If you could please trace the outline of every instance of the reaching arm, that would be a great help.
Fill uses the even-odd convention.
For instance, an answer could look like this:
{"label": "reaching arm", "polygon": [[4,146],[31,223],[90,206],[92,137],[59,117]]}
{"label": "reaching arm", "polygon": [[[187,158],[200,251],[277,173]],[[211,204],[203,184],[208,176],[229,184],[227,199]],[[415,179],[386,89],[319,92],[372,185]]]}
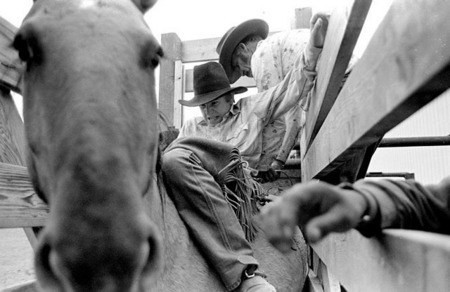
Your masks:
{"label": "reaching arm", "polygon": [[322,34],[326,33],[326,28],[324,29],[325,20],[318,18],[313,27],[308,45],[296,61],[294,67],[289,71],[281,82],[277,85],[263,92],[257,94],[252,97],[255,102],[256,114],[267,123],[284,115],[288,110],[292,108],[308,95],[314,85],[314,81],[316,74],[315,69],[320,51],[323,44],[316,40],[318,34]]}
{"label": "reaching arm", "polygon": [[353,185],[335,186],[323,182],[315,181],[296,185],[289,189],[277,200],[263,208],[260,217],[265,231],[270,241],[281,250],[288,248],[294,231],[294,227],[298,225],[302,228],[308,241],[313,243],[322,239],[331,232],[343,232],[355,227],[366,236],[375,234],[383,228],[409,228],[450,234],[450,176],[437,185],[424,186],[414,181],[393,181],[385,180],[381,181],[360,180]]}
{"label": "reaching arm", "polygon": [[404,181],[390,180],[370,181],[372,180],[361,180],[355,183],[353,188],[362,194],[373,198],[372,203],[368,208],[375,209],[373,213],[378,215],[379,218],[373,226],[361,226],[360,231],[366,235],[372,235],[382,228],[401,228],[422,230],[441,233],[450,234],[450,192],[450,177],[447,177],[438,184],[434,185],[425,186],[413,180]]}

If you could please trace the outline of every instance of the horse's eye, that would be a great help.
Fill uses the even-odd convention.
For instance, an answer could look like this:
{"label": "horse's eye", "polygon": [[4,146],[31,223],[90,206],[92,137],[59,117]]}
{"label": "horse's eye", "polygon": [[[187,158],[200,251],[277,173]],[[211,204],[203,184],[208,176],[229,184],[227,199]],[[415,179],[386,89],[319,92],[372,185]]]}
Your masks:
{"label": "horse's eye", "polygon": [[22,61],[26,62],[32,58],[33,53],[28,43],[22,34],[17,34],[14,39],[13,43],[13,47],[18,51],[19,57]]}
{"label": "horse's eye", "polygon": [[151,62],[152,62],[153,67],[155,67],[155,68],[159,65],[160,61],[161,58],[164,57],[164,53],[162,48],[160,46],[156,52],[155,56],[153,57]]}
{"label": "horse's eye", "polygon": [[18,52],[19,58],[23,61],[27,63],[27,69],[29,69],[32,63],[36,65],[41,63],[42,59],[42,55],[40,52],[39,46],[36,37],[28,35],[27,37],[25,33],[18,33],[15,37],[13,42],[13,46]]}
{"label": "horse's eye", "polygon": [[164,54],[162,49],[159,44],[158,44],[152,39],[143,47],[141,61],[144,68],[149,68],[154,69],[159,65],[160,61]]}
{"label": "horse's eye", "polygon": [[159,65],[160,61],[160,58],[158,57],[154,57],[156,58],[152,58],[151,62],[153,67],[155,68]]}
{"label": "horse's eye", "polygon": [[164,52],[162,48],[163,47],[159,47],[157,51],[157,55],[162,58],[163,56],[164,58]]}

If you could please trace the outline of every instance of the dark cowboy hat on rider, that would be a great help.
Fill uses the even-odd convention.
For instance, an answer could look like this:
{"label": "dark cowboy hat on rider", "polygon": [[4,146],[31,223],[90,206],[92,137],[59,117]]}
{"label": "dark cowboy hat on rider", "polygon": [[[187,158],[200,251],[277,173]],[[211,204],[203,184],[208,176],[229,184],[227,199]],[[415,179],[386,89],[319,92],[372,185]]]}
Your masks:
{"label": "dark cowboy hat on rider", "polygon": [[246,92],[248,88],[240,86],[232,88],[222,65],[216,62],[208,62],[194,67],[193,77],[194,97],[190,100],[179,100],[179,103],[184,106],[193,107],[202,105],[214,100],[230,92],[237,93],[235,94]]}
{"label": "dark cowboy hat on rider", "polygon": [[231,83],[236,82],[241,76],[239,71],[234,70],[231,62],[233,53],[239,44],[250,35],[259,35],[263,39],[267,38],[269,31],[269,27],[267,23],[263,20],[259,19],[252,19],[244,22],[235,27],[230,28],[225,34],[219,42],[217,46],[216,51],[219,55],[219,62],[223,67]]}

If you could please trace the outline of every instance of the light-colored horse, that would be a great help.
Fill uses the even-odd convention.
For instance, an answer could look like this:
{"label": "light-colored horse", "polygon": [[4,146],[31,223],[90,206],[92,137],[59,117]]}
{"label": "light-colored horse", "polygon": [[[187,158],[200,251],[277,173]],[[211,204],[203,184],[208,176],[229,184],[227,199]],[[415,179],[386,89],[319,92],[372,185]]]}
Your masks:
{"label": "light-colored horse", "polygon": [[[39,286],[46,291],[225,291],[220,280],[191,239],[171,200],[167,197],[163,186],[158,189],[155,171],[158,143],[158,118],[154,82],[154,71],[163,53],[144,20],[143,15],[154,3],[149,0],[37,0],[24,21],[13,43],[20,56],[27,64],[24,76],[24,117],[28,149],[28,169],[36,192],[51,205],[48,223],[40,234],[35,263]],[[268,280],[281,291],[298,291],[304,283],[306,259],[305,245],[287,255],[280,254],[269,245],[261,232],[254,244],[256,257],[260,260],[262,269],[268,274]]]}

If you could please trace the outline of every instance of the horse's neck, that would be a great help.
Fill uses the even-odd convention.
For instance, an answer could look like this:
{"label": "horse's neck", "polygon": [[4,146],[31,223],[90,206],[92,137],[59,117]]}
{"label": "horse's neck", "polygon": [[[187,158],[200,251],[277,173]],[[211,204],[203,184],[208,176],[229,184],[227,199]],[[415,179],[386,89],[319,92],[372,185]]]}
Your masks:
{"label": "horse's neck", "polygon": [[[172,201],[168,195],[162,182],[159,189],[155,186],[152,194],[147,194],[148,209],[151,218],[159,227],[163,236],[164,254],[164,268],[158,281],[155,285],[155,290],[168,292],[183,291],[196,291],[200,292],[213,291],[226,291],[214,270],[206,261],[192,240]],[[274,249],[266,240],[263,232],[259,232],[254,242],[251,243],[256,257],[260,263],[260,268],[268,274],[268,280],[277,287],[277,291],[283,292],[301,291],[307,275],[307,247],[300,232],[298,240],[299,245],[286,254],[282,254]]]}
{"label": "horse's neck", "polygon": [[161,289],[156,291],[225,291],[220,281],[215,273],[207,263],[190,237],[185,225],[181,219],[161,180],[159,180],[159,187],[154,186],[152,194],[146,194],[146,202],[148,203],[149,217],[156,223],[160,230],[163,238],[164,256],[164,270],[161,275],[157,284]]}

